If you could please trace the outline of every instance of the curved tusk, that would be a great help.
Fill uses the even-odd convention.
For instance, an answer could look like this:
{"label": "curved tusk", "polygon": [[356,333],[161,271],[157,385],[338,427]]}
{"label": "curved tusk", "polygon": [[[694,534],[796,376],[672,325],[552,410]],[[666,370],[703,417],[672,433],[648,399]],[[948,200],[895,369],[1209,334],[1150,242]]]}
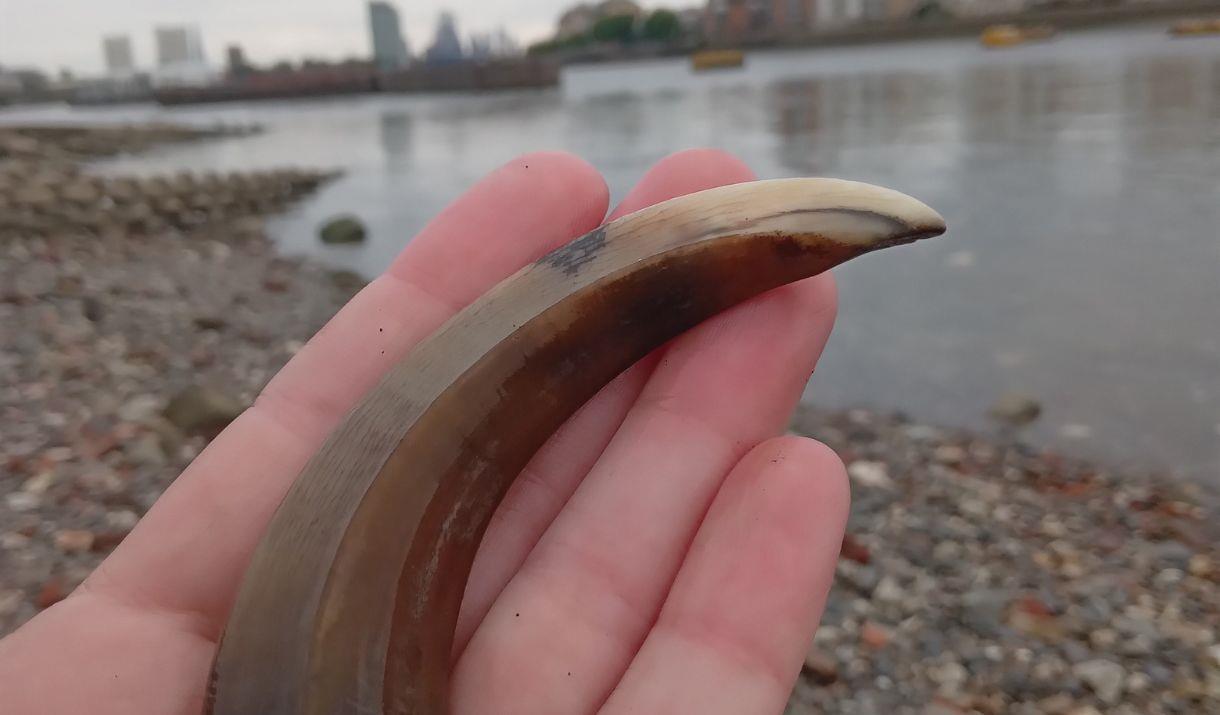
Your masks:
{"label": "curved tusk", "polygon": [[493,511],[524,465],[558,427],[605,384],[654,348],[709,317],[763,291],[816,274],[871,250],[941,234],[946,227],[939,214],[909,196],[871,185],[827,179],[791,179],[740,184],[681,197],[619,219],[556,250],[492,288],[397,363],[343,421],[299,476],[275,515],[249,567],[217,654],[205,712],[217,715],[375,713],[443,715],[447,710],[451,650],[458,611],[475,551]]}

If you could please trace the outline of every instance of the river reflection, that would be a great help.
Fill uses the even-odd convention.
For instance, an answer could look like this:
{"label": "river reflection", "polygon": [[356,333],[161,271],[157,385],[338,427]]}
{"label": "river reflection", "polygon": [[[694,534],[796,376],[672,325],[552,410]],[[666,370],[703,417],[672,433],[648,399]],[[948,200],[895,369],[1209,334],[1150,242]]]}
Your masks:
{"label": "river reflection", "polygon": [[[1170,40],[1160,27],[1070,35],[1041,45],[989,53],[968,40],[751,55],[745,70],[694,75],[680,60],[566,70],[561,90],[487,96],[385,97],[159,110],[51,112],[61,119],[100,121],[153,117],[183,121],[258,121],[270,131],[252,138],[170,148],[109,163],[103,170],[234,169],[290,164],[346,168],[347,175],[273,227],[285,248],[369,273],[377,272],[425,221],[487,170],[521,152],[541,148],[567,148],[594,162],[619,198],[651,162],[680,147],[712,144],[736,152],[763,176],[832,175],[880,183],[914,194],[942,211],[952,229],[943,239],[870,257],[840,269],[841,321],[806,398],[827,405],[872,404],[948,424],[978,424],[988,403],[1004,389],[1030,393],[1047,406],[1035,438],[1120,462],[1132,462],[1220,482],[1220,42]],[[364,218],[373,237],[366,246],[338,251],[317,245],[314,229],[328,215],[351,211]]]}

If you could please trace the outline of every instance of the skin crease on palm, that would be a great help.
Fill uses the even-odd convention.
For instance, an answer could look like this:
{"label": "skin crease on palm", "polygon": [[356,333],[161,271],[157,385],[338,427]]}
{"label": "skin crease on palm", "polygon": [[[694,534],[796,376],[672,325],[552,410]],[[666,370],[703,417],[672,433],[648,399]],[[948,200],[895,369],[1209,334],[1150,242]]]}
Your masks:
{"label": "skin crease on palm", "polygon": [[[458,623],[451,699],[454,713],[680,713],[770,715],[782,712],[826,600],[847,515],[848,487],[842,463],[828,448],[810,440],[781,434],[835,322],[835,287],[829,273],[762,294],[679,337],[613,381],[556,433],[517,480],[494,517],[473,567]],[[0,642],[0,712],[10,715],[199,713],[216,643],[251,553],[289,484],[340,418],[386,369],[455,312],[525,264],[607,220],[608,188],[593,168],[569,154],[539,153],[517,158],[486,178],[442,212],[378,278],[351,300],[267,386],[256,402],[188,467],[124,542],[78,590]],[[740,161],[714,150],[692,150],[671,156],[652,167],[609,218],[687,193],[755,178]],[[386,342],[374,345],[361,338],[380,329]]]}

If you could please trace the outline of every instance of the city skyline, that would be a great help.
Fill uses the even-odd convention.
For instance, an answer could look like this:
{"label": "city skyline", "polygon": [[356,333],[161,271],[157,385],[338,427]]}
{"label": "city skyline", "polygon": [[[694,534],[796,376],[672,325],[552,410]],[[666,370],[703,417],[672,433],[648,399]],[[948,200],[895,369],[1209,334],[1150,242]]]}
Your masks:
{"label": "city skyline", "polygon": [[[66,68],[83,75],[101,75],[106,71],[99,47],[100,36],[130,36],[137,67],[150,70],[155,54],[153,31],[156,26],[190,25],[200,28],[204,42],[204,55],[215,64],[222,65],[228,45],[242,45],[250,62],[258,64],[307,57],[330,59],[370,56],[367,0],[299,0],[286,20],[283,5],[275,0],[215,0],[206,6],[185,0],[132,0],[122,5],[101,4],[83,0],[0,0],[5,22],[0,25],[0,65],[34,67],[48,72]],[[413,0],[396,4],[407,43],[417,50],[430,46],[440,13],[449,10],[458,18],[463,35],[495,33],[502,25],[523,45],[549,36],[559,15],[573,0],[511,0],[505,3],[486,0]]]}
{"label": "city skyline", "polygon": [[395,5],[383,0],[371,0],[368,4],[368,12],[370,31],[370,41],[372,60],[380,69],[390,70],[402,67],[410,62],[410,49],[402,33],[399,13]]}

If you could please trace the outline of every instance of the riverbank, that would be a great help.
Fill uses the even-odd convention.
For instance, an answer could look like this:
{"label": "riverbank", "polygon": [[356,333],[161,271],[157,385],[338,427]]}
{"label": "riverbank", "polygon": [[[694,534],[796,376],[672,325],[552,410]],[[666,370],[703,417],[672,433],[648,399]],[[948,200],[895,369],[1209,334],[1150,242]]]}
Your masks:
{"label": "riverbank", "polygon": [[[1220,705],[1220,578],[1215,504],[1195,487],[1070,459],[968,431],[945,430],[874,412],[806,410],[792,428],[828,442],[850,467],[854,494],[851,521],[826,619],[788,712],[869,713],[1122,713],[1205,712]],[[0,323],[7,338],[0,351],[0,635],[68,593],[117,543],[220,426],[253,400],[260,388],[363,283],[355,275],[276,255],[260,224],[263,216],[308,193],[304,189],[280,202],[219,209],[201,224],[168,210],[165,227],[142,229],[71,224],[61,185],[49,185],[57,200],[39,204],[49,223],[0,231]],[[18,166],[24,175],[49,176],[42,158],[0,155],[0,174]],[[60,177],[95,185],[75,159],[54,162]],[[212,196],[252,184],[251,174],[224,174]],[[291,172],[262,172],[267,186],[292,186]],[[167,201],[140,194],[151,210]],[[137,191],[163,184],[148,180],[134,182]]]}
{"label": "riverbank", "polygon": [[787,28],[764,28],[739,37],[713,39],[709,42],[674,45],[639,43],[628,46],[592,46],[557,52],[556,56],[565,64],[577,65],[634,62],[689,55],[705,46],[742,48],[757,52],[785,50],[876,45],[979,36],[986,27],[1004,25],[1051,27],[1061,31],[1076,31],[1166,21],[1167,33],[1171,20],[1220,14],[1220,0],[1167,0],[1162,2],[1149,2],[1075,7],[1065,6],[1006,13],[989,13],[959,16],[946,15],[915,20],[909,19],[892,21],[878,20],[820,27],[810,31],[792,31]]}

